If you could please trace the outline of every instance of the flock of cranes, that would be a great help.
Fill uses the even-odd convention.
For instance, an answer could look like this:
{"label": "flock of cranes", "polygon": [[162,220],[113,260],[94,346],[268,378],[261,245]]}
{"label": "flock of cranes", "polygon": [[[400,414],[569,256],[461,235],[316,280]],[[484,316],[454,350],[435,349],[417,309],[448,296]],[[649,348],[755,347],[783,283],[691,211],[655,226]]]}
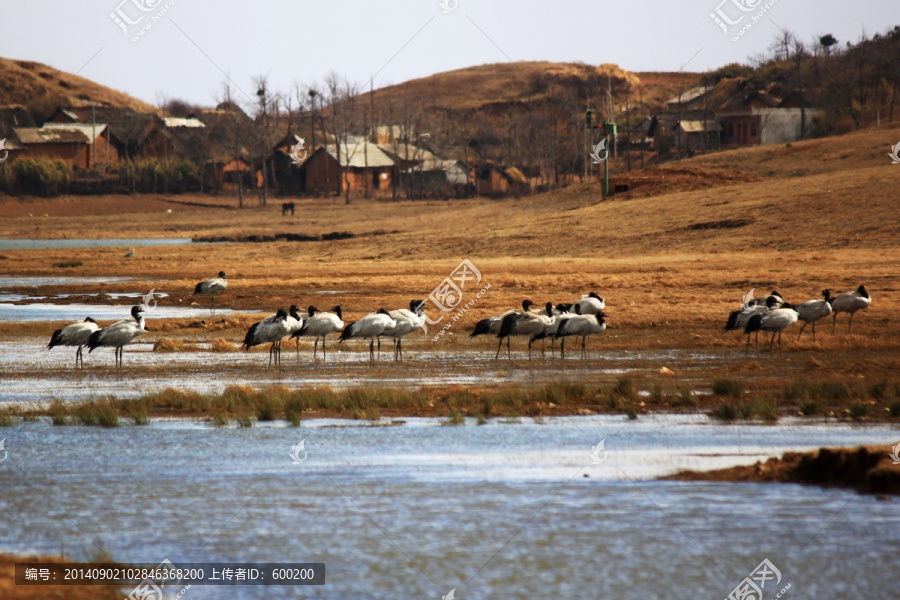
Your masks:
{"label": "flock of cranes", "polygon": [[[344,326],[342,306],[335,306],[329,313],[310,305],[304,314],[294,305],[252,325],[246,333],[242,346],[246,350],[258,345],[269,344],[269,365],[281,363],[281,345],[284,339],[296,339],[298,359],[300,338],[314,338],[313,358],[317,359],[319,343],[321,339],[323,360],[327,359],[326,339],[330,334],[339,334],[339,343],[354,339],[369,340],[369,364],[376,363],[375,346],[377,341],[379,356],[382,337],[394,340],[394,361],[403,361],[403,337],[426,326],[423,300],[411,300],[408,307],[390,311],[382,308]],[[551,351],[555,353],[555,341],[560,340],[560,357],[565,359],[565,338],[581,338],[581,358],[587,358],[587,337],[601,334],[607,329],[606,301],[593,291],[570,304],[549,302],[539,310],[531,300],[524,300],[520,309],[511,309],[477,322],[469,338],[492,334],[499,341],[495,358],[499,358],[505,339],[507,347],[507,356],[511,359],[511,337],[528,337],[527,349],[530,360],[533,342],[541,340],[543,353],[546,340],[551,340]],[[725,330],[743,330],[747,337],[746,351],[755,332],[757,352],[759,331],[771,332],[770,350],[774,350],[776,334],[781,349],[781,334],[798,320],[803,322],[797,339],[810,324],[815,339],[815,322],[832,315],[834,333],[838,313],[849,313],[848,332],[852,326],[853,314],[871,305],[871,299],[864,285],[854,291],[834,296],[826,289],[821,300],[811,300],[795,306],[785,301],[779,292],[774,291],[763,300],[745,301],[741,309],[730,313]],[[146,329],[142,307],[133,306],[130,317],[102,329],[91,317],[53,332],[48,349],[58,346],[76,347],[76,367],[83,364],[82,348],[88,346],[89,352],[102,347],[114,347],[117,368],[122,367],[122,349],[139,337]],[[226,272],[219,272],[219,276],[197,283],[194,295],[210,295],[213,310],[215,294],[227,288]]]}
{"label": "flock of cranes", "polygon": [[759,331],[771,332],[770,351],[774,349],[776,335],[780,350],[782,333],[797,321],[804,321],[798,334],[798,340],[807,325],[812,325],[813,338],[815,341],[815,326],[817,321],[832,315],[833,326],[832,335],[836,329],[836,320],[839,313],[848,313],[850,317],[848,323],[848,332],[852,330],[852,320],[855,313],[869,307],[872,301],[864,285],[860,285],[855,291],[832,296],[829,289],[822,290],[822,299],[814,299],[795,306],[785,301],[779,291],[774,291],[761,302],[757,300],[745,301],[741,309],[730,314],[724,330],[743,330],[747,337],[746,351],[749,351],[751,334],[756,334],[756,348],[759,352]]}

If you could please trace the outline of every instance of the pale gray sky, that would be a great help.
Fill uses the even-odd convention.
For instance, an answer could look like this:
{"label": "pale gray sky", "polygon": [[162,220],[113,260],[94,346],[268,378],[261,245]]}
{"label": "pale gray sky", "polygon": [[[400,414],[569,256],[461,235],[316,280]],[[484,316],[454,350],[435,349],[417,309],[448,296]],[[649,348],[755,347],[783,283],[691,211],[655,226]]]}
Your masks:
{"label": "pale gray sky", "polygon": [[[268,74],[271,89],[285,91],[296,83],[316,82],[333,70],[362,85],[375,75],[375,87],[467,66],[511,60],[583,61],[592,64],[610,62],[633,71],[652,70],[702,70],[745,59],[766,49],[782,26],[808,38],[830,32],[843,43],[900,24],[900,4],[895,0],[730,0],[623,0],[619,1],[443,0],[452,10],[445,14],[437,0],[258,0],[248,1],[226,0],[0,0],[0,56],[37,61],[84,76],[154,104],[159,94],[211,105],[226,72],[240,88],[255,99],[251,76]],[[729,20],[744,19],[724,32],[709,15],[718,9]],[[736,41],[731,38],[769,3],[773,6]],[[167,11],[134,43],[131,38],[169,3]],[[122,28],[109,16],[119,8],[119,17],[141,22]],[[754,10],[742,13],[737,3]],[[155,8],[143,13],[137,5]]]}

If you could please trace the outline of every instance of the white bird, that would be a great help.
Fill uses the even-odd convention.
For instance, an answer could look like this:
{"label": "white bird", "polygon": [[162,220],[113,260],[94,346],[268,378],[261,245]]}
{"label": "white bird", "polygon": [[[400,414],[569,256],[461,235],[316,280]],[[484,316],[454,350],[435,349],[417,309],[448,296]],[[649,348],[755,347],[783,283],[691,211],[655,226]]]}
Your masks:
{"label": "white bird", "polygon": [[400,309],[389,311],[389,315],[394,319],[395,324],[384,331],[383,336],[393,338],[394,340],[394,359],[402,362],[402,341],[403,337],[419,329],[423,329],[425,324],[425,319],[423,309],[425,302],[424,300],[410,300],[409,309]]}
{"label": "white bird", "polygon": [[558,304],[555,308],[551,302],[547,302],[545,310],[546,319],[545,320],[546,325],[543,331],[531,337],[530,344],[539,339],[542,340],[542,355],[545,354],[544,342],[548,337],[551,341],[551,352],[555,354],[555,338],[561,318],[569,315],[566,305]]}
{"label": "white bird", "polygon": [[133,306],[131,310],[132,319],[121,320],[107,327],[97,330],[91,334],[88,341],[89,353],[99,347],[115,347],[116,368],[122,367],[123,347],[133,341],[147,330],[145,324],[142,310],[140,306]]}
{"label": "white bird", "polygon": [[[770,351],[774,351],[775,334],[777,333],[779,348],[781,351],[781,335],[783,331],[795,323],[799,318],[799,314],[790,303],[784,302],[781,307],[770,311],[765,314],[755,314],[749,319],[744,332],[748,334],[747,351],[749,351],[750,332],[768,331],[773,333],[770,345]],[[758,353],[758,337],[756,344]]]}
{"label": "white bird", "polygon": [[334,312],[320,312],[316,307],[312,306],[308,307],[307,317],[301,330],[291,336],[297,338],[299,345],[299,338],[302,336],[311,336],[315,337],[314,351],[314,360],[316,356],[319,338],[322,338],[323,350],[323,361],[326,357],[326,336],[331,333],[341,332],[344,326],[341,306],[337,305],[331,310]]}
{"label": "white bird", "polygon": [[267,318],[251,326],[246,335],[243,344],[244,349],[248,350],[254,346],[268,343],[272,344],[269,351],[269,366],[274,362],[277,366],[281,361],[281,340],[290,333],[289,314],[282,308],[277,311],[276,315]]}
{"label": "white bird", "polygon": [[133,248],[123,257],[129,258],[134,256],[135,254],[135,248]]}
{"label": "white bird", "polygon": [[868,308],[871,304],[872,300],[867,291],[864,285],[860,285],[856,291],[842,294],[832,299],[831,305],[833,312],[833,333],[834,335],[836,324],[836,318],[839,312],[843,312],[850,313],[850,319],[848,323],[848,332],[851,332],[853,314],[858,311]]}
{"label": "white bird", "polygon": [[522,310],[515,309],[511,309],[497,315],[477,322],[475,328],[469,337],[472,338],[482,335],[488,334],[495,335],[499,333],[502,320],[507,316],[511,314],[518,313],[531,312],[531,307],[534,303],[530,300],[525,299],[522,303]]}
{"label": "white bird", "polygon": [[[300,314],[298,305],[290,305],[288,312],[288,316],[285,321],[291,337],[299,336],[299,332],[301,331],[308,314]],[[299,362],[299,337],[297,337],[297,357]]]}
{"label": "white bird", "polygon": [[607,315],[602,312],[590,315],[582,315],[577,312],[580,308],[576,307],[576,314],[572,316],[561,318],[558,325],[557,338],[562,338],[561,343],[561,359],[564,359],[564,347],[565,337],[572,336],[583,338],[581,347],[583,359],[587,357],[586,346],[586,340],[588,336],[602,333],[607,328],[606,319]]}
{"label": "white bird", "polygon": [[374,353],[374,340],[384,334],[385,331],[395,326],[395,321],[391,316],[383,307],[376,312],[365,316],[357,321],[346,326],[343,331],[340,337],[339,342],[355,338],[370,339],[370,364],[374,365],[375,360]]}
{"label": "white bird", "polygon": [[794,308],[798,311],[799,319],[804,322],[798,335],[798,339],[802,336],[802,332],[808,324],[812,324],[812,331],[815,341],[815,322],[832,314],[831,298],[829,289],[822,290],[823,299],[819,300],[810,300],[802,303]]}
{"label": "white bird", "polygon": [[[743,309],[734,311],[729,314],[728,320],[725,326],[725,331],[740,330],[747,334],[748,338],[748,348],[751,332],[747,332],[747,324],[754,315],[765,315],[782,304],[784,299],[776,292],[774,292],[765,299],[765,304],[761,303],[757,300],[748,301]],[[756,334],[756,340],[758,344],[759,330],[754,330]]]}
{"label": "white bird", "polygon": [[220,271],[216,277],[205,280],[197,284],[194,291],[194,295],[211,295],[211,309],[214,313],[214,302],[215,294],[223,290],[227,287],[226,273],[224,271]]}
{"label": "white bird", "polygon": [[581,299],[577,300],[568,310],[570,312],[576,312],[575,307],[579,307],[580,311],[578,314],[586,315],[593,314],[597,314],[601,312],[605,309],[605,300],[594,292],[591,292],[587,295],[582,295]]}
{"label": "white bird", "polygon": [[91,335],[100,329],[99,325],[91,317],[87,317],[84,321],[71,324],[54,332],[46,349],[51,349],[56,346],[73,346],[77,347],[76,356],[76,368],[80,361],[83,368],[83,346],[88,343]]}

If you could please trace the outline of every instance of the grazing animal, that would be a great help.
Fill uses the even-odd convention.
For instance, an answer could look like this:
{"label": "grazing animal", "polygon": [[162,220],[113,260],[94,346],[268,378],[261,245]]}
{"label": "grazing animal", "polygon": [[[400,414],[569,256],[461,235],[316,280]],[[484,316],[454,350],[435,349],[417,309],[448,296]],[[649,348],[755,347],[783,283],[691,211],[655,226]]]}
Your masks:
{"label": "grazing animal", "polygon": [[855,312],[868,308],[871,304],[872,300],[864,285],[860,285],[856,291],[842,294],[832,299],[831,305],[833,312],[833,336],[835,332],[837,313],[845,312],[850,314],[850,319],[848,323],[848,332],[850,332],[852,327],[852,319]]}
{"label": "grazing animal", "polygon": [[569,312],[575,312],[574,306],[579,307],[581,315],[597,314],[601,312],[605,309],[605,300],[594,292],[590,292],[588,295],[584,295],[573,304],[572,308],[568,308]]}
{"label": "grazing animal", "polygon": [[194,295],[211,295],[211,309],[214,313],[214,302],[215,294],[223,290],[227,287],[226,273],[224,271],[220,271],[217,277],[208,279],[197,284],[194,291]]}
{"label": "grazing animal", "polygon": [[321,312],[314,306],[309,307],[303,328],[292,336],[297,338],[299,343],[299,337],[304,336],[315,336],[314,353],[314,360],[316,356],[319,338],[322,338],[323,352],[323,360],[326,360],[326,338],[328,334],[342,331],[344,327],[342,316],[342,310],[340,304],[332,309],[333,312]]}
{"label": "grazing animal", "polygon": [[804,322],[798,335],[799,340],[803,331],[807,325],[812,324],[812,333],[815,341],[815,322],[832,314],[831,298],[829,289],[822,290],[823,299],[806,301],[795,307],[800,320]]}
{"label": "grazing animal", "polygon": [[390,313],[381,307],[377,312],[369,314],[355,322],[345,326],[338,343],[355,338],[370,339],[370,364],[374,365],[375,361],[374,350],[374,340],[385,334],[385,331],[395,326],[395,320],[391,317]]}
{"label": "grazing animal", "polygon": [[75,366],[78,367],[80,361],[83,368],[83,346],[88,344],[91,335],[100,329],[99,325],[91,317],[87,317],[84,321],[71,324],[63,328],[54,331],[48,344],[47,349],[51,349],[56,346],[77,346]]}
{"label": "grazing animal", "polygon": [[401,309],[389,311],[389,315],[394,319],[395,324],[384,331],[383,336],[393,338],[394,340],[394,361],[398,360],[402,362],[402,341],[403,337],[416,330],[424,328],[425,322],[423,308],[425,304],[425,300],[410,300],[409,309]]}
{"label": "grazing animal", "polygon": [[583,359],[587,358],[586,345],[586,340],[588,336],[602,333],[607,328],[606,319],[607,315],[602,312],[596,314],[584,315],[578,313],[579,307],[576,306],[576,314],[572,316],[561,318],[557,329],[556,338],[561,338],[561,359],[564,359],[564,349],[565,337],[573,336],[582,338],[581,353]]}
{"label": "grazing animal", "polygon": [[[749,319],[744,332],[748,334],[747,349],[749,352],[750,332],[767,331],[772,332],[772,338],[770,344],[770,351],[774,351],[775,334],[777,333],[779,349],[782,350],[781,339],[781,335],[783,331],[795,323],[799,318],[799,314],[790,303],[784,302],[781,307],[770,311],[765,314],[755,314]],[[757,336],[756,347],[758,353],[759,349]]]}
{"label": "grazing animal", "polygon": [[290,334],[289,314],[281,307],[276,314],[256,323],[249,328],[242,345],[245,350],[249,350],[251,347],[271,342],[269,353],[269,367],[273,364],[279,365],[281,361],[281,342],[284,337]]}
{"label": "grazing animal", "polygon": [[522,311],[515,309],[511,309],[493,317],[486,319],[477,322],[475,328],[469,337],[472,338],[482,335],[490,334],[495,336],[500,330],[500,326],[503,319],[510,314],[519,313],[530,312],[530,308],[534,303],[530,300],[525,299],[522,303]]}
{"label": "grazing animal", "polygon": [[500,328],[497,334],[498,342],[498,349],[494,359],[499,358],[499,354],[502,346],[503,339],[507,339],[508,358],[511,358],[510,338],[513,336],[530,336],[528,345],[529,359],[531,358],[531,347],[537,336],[543,334],[549,322],[550,318],[546,315],[536,314],[528,311],[526,312],[513,312],[502,319]]}
{"label": "grazing animal", "polygon": [[93,332],[88,339],[89,354],[98,347],[115,347],[116,368],[122,367],[122,356],[124,346],[132,342],[146,330],[142,309],[139,305],[131,308],[132,319],[121,320],[105,328]]}
{"label": "grazing animal", "polygon": [[286,215],[289,210],[292,216],[293,216],[295,212],[295,204],[292,202],[282,203],[282,216]]}

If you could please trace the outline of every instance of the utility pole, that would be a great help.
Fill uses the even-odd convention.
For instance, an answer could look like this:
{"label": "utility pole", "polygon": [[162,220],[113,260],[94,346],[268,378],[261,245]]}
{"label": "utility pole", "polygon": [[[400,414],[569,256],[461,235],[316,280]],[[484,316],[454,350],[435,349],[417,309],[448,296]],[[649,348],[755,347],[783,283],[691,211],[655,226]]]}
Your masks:
{"label": "utility pole", "polygon": [[264,86],[259,88],[257,94],[260,99],[263,119],[263,134],[261,140],[261,166],[263,179],[262,192],[262,205],[267,206],[267,187],[268,179],[266,169],[266,140],[268,131],[268,127],[266,109],[266,91]]}
{"label": "utility pole", "polygon": [[95,107],[96,105],[94,101],[91,101],[92,115],[92,139],[91,141],[93,158],[92,159],[93,164],[91,169],[96,170],[96,130]]}
{"label": "utility pole", "polygon": [[[315,123],[315,99],[317,95],[317,91],[315,89],[311,89],[307,92],[311,102],[310,116],[311,130],[311,152],[314,154],[316,150]],[[313,186],[318,194],[318,171],[315,164],[311,163],[307,168],[307,172],[311,167],[313,171]]]}

